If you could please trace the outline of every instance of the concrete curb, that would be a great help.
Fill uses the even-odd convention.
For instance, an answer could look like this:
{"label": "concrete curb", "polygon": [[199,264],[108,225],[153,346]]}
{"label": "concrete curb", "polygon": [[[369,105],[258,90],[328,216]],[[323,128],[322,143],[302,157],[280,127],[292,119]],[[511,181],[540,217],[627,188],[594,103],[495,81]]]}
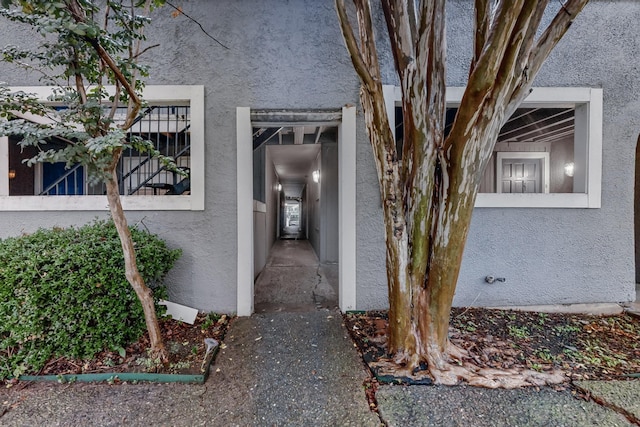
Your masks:
{"label": "concrete curb", "polygon": [[525,311],[551,313],[565,313],[599,315],[615,315],[622,314],[625,310],[622,305],[615,303],[591,303],[589,304],[563,304],[541,305],[488,307],[486,308],[491,309]]}

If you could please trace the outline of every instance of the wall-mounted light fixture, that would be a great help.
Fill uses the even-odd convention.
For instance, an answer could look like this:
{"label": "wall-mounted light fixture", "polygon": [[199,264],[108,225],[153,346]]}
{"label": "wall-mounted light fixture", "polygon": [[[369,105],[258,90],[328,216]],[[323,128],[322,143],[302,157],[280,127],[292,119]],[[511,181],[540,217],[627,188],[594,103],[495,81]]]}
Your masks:
{"label": "wall-mounted light fixture", "polygon": [[278,192],[282,191],[282,187],[281,183],[278,183],[277,186],[277,190]]}
{"label": "wall-mounted light fixture", "polygon": [[312,177],[314,182],[317,183],[319,182],[320,176],[320,172],[318,170],[314,170],[312,173]]}
{"label": "wall-mounted light fixture", "polygon": [[564,165],[564,172],[566,176],[573,177],[574,175],[574,164],[573,162],[569,162]]}
{"label": "wall-mounted light fixture", "polygon": [[8,173],[9,180],[10,179],[15,179],[16,177],[16,171],[14,169],[10,169]]}

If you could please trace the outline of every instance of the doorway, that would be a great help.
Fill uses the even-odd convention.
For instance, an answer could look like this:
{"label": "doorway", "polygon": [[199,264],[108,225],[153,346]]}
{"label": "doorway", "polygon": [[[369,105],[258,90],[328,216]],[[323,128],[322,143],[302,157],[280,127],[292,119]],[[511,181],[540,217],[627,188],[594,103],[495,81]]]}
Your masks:
{"label": "doorway", "polygon": [[[307,126],[336,128],[338,160],[337,164],[338,174],[336,199],[339,200],[336,216],[338,220],[338,270],[337,275],[339,308],[344,311],[355,309],[355,168],[355,107],[347,107],[337,110],[276,112],[267,110],[253,110],[240,106],[237,110],[237,136],[238,140],[237,175],[238,204],[237,208],[238,252],[237,256],[238,272],[237,314],[244,317],[254,312],[254,227],[246,227],[246,224],[252,224],[254,211],[252,166],[254,142],[254,129],[259,128],[277,129],[283,127],[294,127]],[[314,229],[310,216],[313,210],[312,197],[305,185],[304,193],[305,197],[298,201],[298,226],[306,234],[310,234]],[[267,189],[278,188],[278,193],[284,194],[287,182],[274,182],[267,185]],[[284,200],[280,196],[281,211],[286,214],[284,207],[286,200],[286,195]],[[295,218],[289,217],[289,224],[296,222]],[[307,178],[313,181],[314,177],[312,172]],[[295,144],[304,148],[305,143]],[[282,223],[282,213],[278,219]]]}
{"label": "doorway", "polygon": [[281,215],[282,220],[280,226],[280,230],[279,235],[281,240],[306,240],[306,233],[304,233],[302,226],[302,198],[293,198],[291,199],[286,199],[284,205],[284,211]]}
{"label": "doorway", "polygon": [[253,170],[254,202],[264,203],[263,209],[254,212],[254,274],[256,278],[254,285],[254,311],[260,313],[278,311],[293,312],[335,308],[338,304],[338,209],[338,159],[337,152],[338,126],[329,124],[315,125],[309,122],[303,124],[295,123],[272,127],[265,123],[253,123],[254,166]]}

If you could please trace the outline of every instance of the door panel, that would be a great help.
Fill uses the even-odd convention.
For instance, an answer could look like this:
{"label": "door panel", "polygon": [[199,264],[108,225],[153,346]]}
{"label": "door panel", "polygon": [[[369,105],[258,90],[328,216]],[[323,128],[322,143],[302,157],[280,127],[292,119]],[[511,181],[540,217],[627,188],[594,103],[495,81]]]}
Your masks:
{"label": "door panel", "polygon": [[541,179],[542,159],[502,159],[502,193],[542,193]]}

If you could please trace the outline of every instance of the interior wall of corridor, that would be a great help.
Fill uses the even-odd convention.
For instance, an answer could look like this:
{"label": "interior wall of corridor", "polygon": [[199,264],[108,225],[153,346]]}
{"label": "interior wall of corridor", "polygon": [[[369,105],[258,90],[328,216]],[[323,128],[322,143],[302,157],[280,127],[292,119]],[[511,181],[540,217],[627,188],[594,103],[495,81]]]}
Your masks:
{"label": "interior wall of corridor", "polygon": [[320,247],[321,241],[320,236],[321,230],[320,207],[321,205],[320,190],[322,183],[315,183],[312,178],[313,170],[321,170],[321,152],[318,152],[318,154],[313,162],[311,163],[310,168],[307,174],[306,185],[306,199],[305,201],[307,221],[307,238],[314,250],[319,259],[320,257]]}
{"label": "interior wall of corridor", "polygon": [[320,204],[321,214],[321,236],[319,258],[321,263],[338,263],[339,257],[339,237],[338,182],[338,150],[337,143],[333,142],[322,143],[321,156],[320,181],[321,185],[321,196],[322,203]]}
{"label": "interior wall of corridor", "polygon": [[[338,207],[338,149],[336,141],[323,141],[321,150],[312,164],[307,177],[306,188],[308,212],[308,238],[321,263],[337,263],[339,254],[338,235],[339,228]],[[319,182],[313,182],[313,170],[319,171]]]}
{"label": "interior wall of corridor", "polygon": [[253,223],[254,235],[254,278],[258,276],[265,266],[268,258],[269,252],[276,239],[278,210],[279,202],[278,179],[270,154],[269,150],[264,150],[265,154],[264,169],[254,170],[253,174],[260,173],[264,173],[264,180],[258,179],[254,176],[254,185],[259,185],[264,184],[264,188],[265,202],[254,201]]}
{"label": "interior wall of corridor", "polygon": [[273,163],[270,151],[267,148],[266,152],[265,167],[265,178],[266,218],[265,248],[267,257],[277,237],[278,220],[278,216],[280,201],[280,192],[278,189],[279,180]]}

